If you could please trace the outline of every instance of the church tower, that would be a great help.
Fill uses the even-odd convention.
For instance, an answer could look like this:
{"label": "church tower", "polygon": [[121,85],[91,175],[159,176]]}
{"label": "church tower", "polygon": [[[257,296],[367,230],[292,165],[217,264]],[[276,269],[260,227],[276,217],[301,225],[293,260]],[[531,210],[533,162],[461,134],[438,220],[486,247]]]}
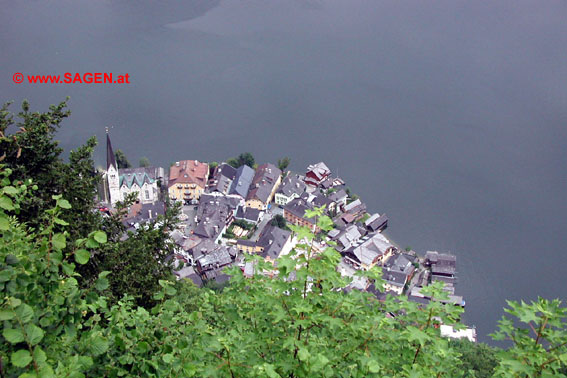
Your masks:
{"label": "church tower", "polygon": [[106,179],[106,183],[108,188],[108,192],[107,201],[112,205],[121,200],[120,192],[119,187],[119,174],[117,165],[114,153],[112,147],[108,131],[108,127],[106,130],[107,142],[107,158]]}

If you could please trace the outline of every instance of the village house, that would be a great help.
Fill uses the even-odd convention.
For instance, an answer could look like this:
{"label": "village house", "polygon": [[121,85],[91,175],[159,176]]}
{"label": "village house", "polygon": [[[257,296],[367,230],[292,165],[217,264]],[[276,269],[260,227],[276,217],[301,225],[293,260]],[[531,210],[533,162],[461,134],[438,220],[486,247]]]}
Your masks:
{"label": "village house", "polygon": [[281,182],[281,170],[270,163],[260,165],[257,169],[251,184],[246,199],[246,206],[262,210],[266,209],[268,204],[273,198],[277,189]]}
{"label": "village house", "polygon": [[357,220],[363,217],[366,213],[367,208],[365,204],[359,199],[357,199],[348,204],[343,207],[343,213],[351,215],[354,220]]}
{"label": "village house", "polygon": [[168,188],[169,197],[173,200],[187,202],[199,200],[199,199],[205,190],[209,173],[209,168],[207,163],[200,162],[196,160],[183,160],[175,163],[170,169]]}
{"label": "village house", "polygon": [[425,257],[425,266],[429,267],[431,272],[430,278],[431,282],[442,281],[445,285],[443,289],[453,296],[455,292],[456,274],[456,256],[448,254],[442,254],[436,251],[427,251]]}
{"label": "village house", "polygon": [[331,173],[330,169],[326,165],[323,161],[315,164],[308,166],[307,171],[305,177],[305,183],[310,186],[315,187],[319,186]]}
{"label": "village house", "polygon": [[456,258],[454,255],[446,254],[442,254],[436,251],[427,251],[425,257],[425,264],[430,267],[432,275],[432,280],[434,276],[441,276],[445,277],[454,278],[456,271]]}
{"label": "village house", "polygon": [[385,214],[379,215],[381,214],[375,213],[367,219],[364,223],[365,226],[369,232],[380,232],[387,228],[388,218]]}
{"label": "village house", "polygon": [[309,218],[305,217],[305,212],[308,210],[314,210],[310,203],[300,197],[289,202],[284,208],[284,217],[286,221],[292,224],[296,225],[309,227],[312,232],[318,233],[322,230],[316,224],[317,220],[314,218]]}
{"label": "village house", "polygon": [[149,222],[156,221],[158,217],[165,214],[165,206],[164,202],[158,201],[154,203],[135,203],[130,206],[122,222],[128,229],[137,229],[145,223]]}
{"label": "village house", "polygon": [[196,218],[197,225],[193,231],[194,234],[202,238],[207,238],[212,239],[216,244],[221,237],[226,230],[227,226],[231,224],[237,208],[242,200],[237,196],[228,196],[210,193],[212,194],[202,194],[197,211]]}
{"label": "village house", "polygon": [[474,343],[477,341],[476,328],[466,327],[467,328],[457,330],[452,325],[440,324],[440,336],[455,339],[463,339],[465,338]]}
{"label": "village house", "polygon": [[291,247],[291,231],[285,230],[275,226],[268,225],[262,232],[257,243],[261,249],[260,253],[262,257],[267,260],[273,262],[279,257],[282,252],[288,252]]}
{"label": "village house", "polygon": [[288,252],[291,248],[291,231],[281,229],[275,226],[268,225],[264,229],[256,242],[248,240],[238,240],[236,246],[239,251],[243,253],[254,254],[259,254],[267,260],[273,262],[279,257],[282,252]]}
{"label": "village house", "polygon": [[[433,299],[428,295],[422,292],[423,287],[414,286],[408,296],[408,300],[424,304],[428,303]],[[447,299],[434,298],[435,301],[445,304],[451,304],[465,308],[466,304],[462,296],[455,295],[449,294]]]}
{"label": "village house", "polygon": [[354,246],[342,252],[342,253],[346,260],[351,262],[356,267],[363,270],[368,270],[377,264],[383,264],[396,252],[396,248],[381,234],[378,233],[373,235],[368,235],[363,238]]}
{"label": "village house", "polygon": [[306,185],[303,181],[299,175],[290,173],[283,181],[275,195],[275,202],[277,205],[284,206],[292,200],[299,197],[304,193],[306,189]]}
{"label": "village house", "polygon": [[386,262],[382,268],[382,277],[385,282],[384,287],[385,290],[394,292],[400,296],[403,292],[405,285],[409,282],[415,271],[415,267],[413,264],[415,257],[404,254],[400,254],[393,256]]}
{"label": "village house", "polygon": [[339,189],[338,191],[332,192],[332,193],[328,195],[328,198],[335,203],[336,208],[340,209],[347,205],[348,196],[345,190],[343,189]]}
{"label": "village house", "polygon": [[343,229],[334,229],[329,232],[327,236],[337,243],[335,249],[340,252],[344,250],[348,249],[357,244],[360,239],[366,234],[365,230],[361,230],[355,225],[350,225]]}
{"label": "village house", "polygon": [[255,208],[240,206],[237,210],[234,218],[248,222],[248,223],[257,224],[261,221],[264,215],[264,211]]}
{"label": "village house", "polygon": [[197,287],[201,287],[203,286],[203,282],[200,275],[196,272],[194,267],[190,265],[185,265],[185,266],[177,270],[174,269],[173,274],[174,272],[174,274],[178,280],[184,279],[191,280]]}
{"label": "village house", "polygon": [[200,275],[202,280],[206,281],[220,277],[223,281],[227,279],[222,272],[222,269],[232,264],[237,255],[237,251],[234,247],[218,246],[215,250],[203,255],[196,259],[196,272]]}
{"label": "village house", "polygon": [[326,191],[332,188],[345,185],[345,183],[341,178],[329,176],[319,184],[319,186],[322,190]]}
{"label": "village house", "polygon": [[242,253],[254,254],[257,253],[261,252],[261,248],[260,245],[258,245],[256,241],[249,240],[243,239],[238,239],[236,243],[236,248]]}
{"label": "village house", "polygon": [[243,165],[236,170],[235,177],[230,188],[229,193],[230,194],[238,195],[244,199],[246,199],[250,186],[254,177],[255,173],[253,169],[246,165]]}
{"label": "village house", "polygon": [[207,192],[218,192],[224,194],[229,194],[230,189],[235,178],[237,172],[235,168],[226,163],[223,163],[215,168],[211,178],[208,183]]}

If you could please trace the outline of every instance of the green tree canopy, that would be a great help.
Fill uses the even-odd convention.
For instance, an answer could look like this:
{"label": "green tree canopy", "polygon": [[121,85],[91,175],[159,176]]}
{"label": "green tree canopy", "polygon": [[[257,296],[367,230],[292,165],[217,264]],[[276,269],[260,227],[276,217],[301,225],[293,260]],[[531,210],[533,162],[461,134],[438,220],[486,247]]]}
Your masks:
{"label": "green tree canopy", "polygon": [[291,161],[292,160],[288,157],[284,157],[284,158],[278,160],[277,165],[279,169],[283,172],[286,170],[289,165]]}
{"label": "green tree canopy", "polygon": [[247,165],[252,168],[254,168],[255,164],[255,159],[253,155],[249,152],[244,152],[246,153],[241,153],[238,157],[234,158],[230,158],[226,161],[227,163],[235,168],[238,168],[243,165]]}
{"label": "green tree canopy", "polygon": [[139,161],[139,167],[148,167],[150,166],[150,162],[148,158],[146,157],[141,157]]}
{"label": "green tree canopy", "polygon": [[117,149],[115,152],[115,157],[118,168],[119,169],[127,168],[131,168],[132,166],[130,162],[128,160],[125,154],[121,149]]}
{"label": "green tree canopy", "polygon": [[283,229],[289,229],[287,226],[287,222],[285,218],[281,215],[280,214],[276,214],[272,219],[270,222],[271,225]]}

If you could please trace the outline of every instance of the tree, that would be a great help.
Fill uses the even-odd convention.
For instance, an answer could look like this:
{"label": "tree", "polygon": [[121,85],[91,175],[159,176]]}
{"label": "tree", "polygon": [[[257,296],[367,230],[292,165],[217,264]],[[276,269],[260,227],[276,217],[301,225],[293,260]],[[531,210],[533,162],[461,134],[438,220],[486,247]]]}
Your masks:
{"label": "tree", "polygon": [[288,230],[286,219],[281,215],[280,214],[276,214],[272,219],[270,222],[271,225],[285,230]]}
{"label": "tree", "polygon": [[463,364],[462,371],[469,372],[474,372],[476,378],[485,378],[492,377],[495,369],[498,364],[497,349],[486,344],[482,343],[473,343],[466,339],[451,340],[449,346],[461,355],[460,359]]}
{"label": "tree", "polygon": [[255,160],[253,156],[250,152],[244,152],[246,153],[241,153],[238,158],[239,162],[239,166],[246,165],[247,165],[250,167],[254,167],[255,163]]}
{"label": "tree", "polygon": [[289,165],[291,161],[292,160],[288,157],[284,157],[284,158],[278,160],[277,166],[283,173]]}
{"label": "tree", "polygon": [[[54,195],[62,195],[72,206],[72,210],[64,214],[64,220],[71,225],[66,229],[75,237],[84,237],[93,230],[100,227],[100,217],[92,211],[95,206],[94,201],[100,177],[95,170],[92,155],[97,142],[95,137],[90,138],[85,145],[70,152],[68,164],[61,157],[62,150],[55,139],[55,134],[63,122],[70,114],[65,100],[56,106],[52,105],[46,113],[31,112],[29,103],[24,100],[22,104],[22,111],[17,114],[18,121],[13,119],[17,116],[8,111],[9,103],[4,105],[0,112],[0,149],[3,153],[2,162],[11,172],[12,179],[23,181],[31,178],[38,188],[33,195],[26,197],[20,205],[19,221],[35,228],[45,221],[42,217],[43,211],[55,205]],[[13,125],[18,131],[14,133],[8,132]]]}
{"label": "tree", "polygon": [[[137,198],[135,192],[128,195],[125,200],[116,204],[116,212],[104,220],[103,226],[108,236],[108,241],[84,267],[92,267],[92,271],[88,276],[90,280],[96,280],[97,275],[102,271],[108,271],[112,273],[109,277],[109,286],[107,294],[112,303],[115,303],[125,295],[130,296],[137,305],[150,309],[155,303],[152,297],[159,287],[159,280],[172,279],[171,257],[175,250],[175,246],[168,236],[169,230],[175,229],[179,221],[180,203],[169,203],[164,215],[143,224],[136,231],[127,231],[123,222],[124,216]],[[91,287],[94,281],[86,285]]]}
{"label": "tree", "polygon": [[148,158],[146,157],[141,157],[139,161],[139,167],[148,167],[150,166],[150,162]]}
{"label": "tree", "polygon": [[250,152],[244,152],[246,153],[241,153],[238,157],[234,158],[230,158],[225,162],[235,168],[238,168],[244,165],[248,165],[249,167],[254,168],[255,164],[255,160],[253,156]]}
{"label": "tree", "polygon": [[115,157],[118,168],[119,169],[127,168],[131,168],[132,166],[131,164],[122,150],[118,149],[117,149],[115,153]]}
{"label": "tree", "polygon": [[240,166],[239,160],[236,158],[230,158],[225,162],[235,168],[239,168]]}
{"label": "tree", "polygon": [[209,163],[209,168],[211,172],[216,168],[218,167],[219,163],[215,161]]}

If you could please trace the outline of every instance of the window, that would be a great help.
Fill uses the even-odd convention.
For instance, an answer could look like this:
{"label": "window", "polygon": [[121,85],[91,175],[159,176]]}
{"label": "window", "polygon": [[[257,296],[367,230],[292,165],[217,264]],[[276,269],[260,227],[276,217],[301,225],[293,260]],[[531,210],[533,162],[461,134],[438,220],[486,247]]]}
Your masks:
{"label": "window", "polygon": [[145,190],[145,199],[148,200],[149,200],[149,191],[147,190]]}

